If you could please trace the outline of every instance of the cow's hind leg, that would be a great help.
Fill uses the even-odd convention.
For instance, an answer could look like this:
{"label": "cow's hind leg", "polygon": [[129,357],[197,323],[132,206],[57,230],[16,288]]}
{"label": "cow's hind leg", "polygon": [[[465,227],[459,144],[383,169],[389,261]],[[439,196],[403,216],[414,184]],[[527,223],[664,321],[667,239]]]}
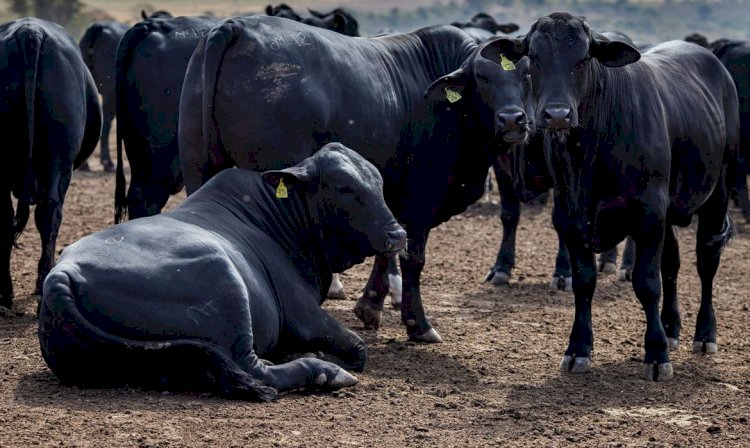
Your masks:
{"label": "cow's hind leg", "polygon": [[389,289],[388,265],[389,261],[386,257],[376,255],[371,273],[362,295],[358,300],[355,306],[354,311],[357,317],[365,324],[365,328],[372,329],[378,329],[381,323],[384,301]]}
{"label": "cow's hind leg", "polygon": [[676,236],[676,232],[673,226],[668,226],[665,231],[665,235],[662,256],[661,272],[663,287],[663,301],[661,315],[662,324],[666,333],[668,344],[670,351],[676,351],[679,347],[679,337],[681,329],[681,322],[678,304],[677,293],[677,277],[680,266],[680,259],[678,242]]}
{"label": "cow's hind leg", "polygon": [[635,254],[635,243],[632,237],[628,237],[623,252],[620,268],[618,275],[618,281],[632,281],[632,273],[634,264]]}
{"label": "cow's hind leg", "polygon": [[401,273],[398,264],[398,256],[393,256],[388,259],[388,266],[389,294],[391,298],[391,304],[395,309],[400,309],[402,301],[402,296],[403,290]]}
{"label": "cow's hind leg", "polygon": [[697,268],[701,283],[701,303],[697,318],[693,348],[693,352],[714,353],[718,350],[716,336],[716,323],[712,300],[713,280],[719,265],[722,251],[727,241],[731,238],[733,231],[733,225],[729,216],[726,212],[727,196],[718,186],[708,203],[698,212],[699,218],[696,241]]}
{"label": "cow's hind leg", "polygon": [[505,285],[509,284],[511,272],[515,264],[516,232],[520,217],[520,202],[513,191],[512,181],[507,174],[503,173],[500,167],[495,163],[494,168],[501,200],[500,215],[503,233],[502,240],[494,265],[485,277],[484,281],[494,285]]}
{"label": "cow's hind leg", "polygon": [[2,208],[0,211],[0,305],[11,309],[13,298],[13,290],[10,266],[11,251],[14,243],[13,238],[13,231],[14,211],[9,191],[5,191]]}
{"label": "cow's hind leg", "polygon": [[111,158],[109,147],[109,141],[112,124],[115,117],[115,96],[113,91],[112,94],[103,96],[102,113],[103,113],[102,128],[100,140],[100,162],[105,172],[115,172],[115,165]]}

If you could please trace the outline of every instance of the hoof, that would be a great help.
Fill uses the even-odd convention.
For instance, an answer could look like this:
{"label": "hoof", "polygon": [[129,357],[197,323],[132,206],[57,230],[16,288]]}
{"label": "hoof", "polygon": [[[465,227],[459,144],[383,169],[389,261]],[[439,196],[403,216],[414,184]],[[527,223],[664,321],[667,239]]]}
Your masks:
{"label": "hoof", "polygon": [[644,379],[648,381],[655,381],[660,382],[667,381],[673,378],[674,374],[672,364],[669,362],[661,364],[644,364],[643,375]]}
{"label": "hoof", "polygon": [[699,353],[714,354],[718,352],[718,345],[714,342],[694,341],[692,349],[693,353]]}
{"label": "hoof", "polygon": [[439,334],[434,328],[430,328],[429,330],[423,333],[419,334],[410,335],[410,339],[414,341],[428,343],[442,343],[443,341]]}
{"label": "hoof", "polygon": [[85,161],[78,167],[78,171],[82,171],[89,172],[91,171],[90,167],[87,161]]}
{"label": "hoof", "polygon": [[362,297],[358,301],[353,310],[355,314],[364,324],[366,329],[372,329],[376,330],[380,327],[383,310],[374,309],[371,304]]}
{"label": "hoof", "polygon": [[615,263],[610,262],[606,262],[599,265],[599,272],[601,273],[610,274],[616,272],[617,268]]}
{"label": "hoof", "polygon": [[102,161],[101,163],[105,172],[109,172],[111,173],[116,171],[116,167],[114,163],[111,161]]}
{"label": "hoof", "polygon": [[590,357],[575,357],[567,355],[564,355],[560,365],[560,371],[562,372],[578,374],[581,373],[587,373],[591,371],[592,361]]}
{"label": "hoof", "polygon": [[553,275],[552,280],[550,284],[551,289],[555,290],[568,291],[572,291],[572,277],[565,277],[557,275]]}
{"label": "hoof", "polygon": [[354,386],[358,383],[358,379],[343,369],[340,369],[336,375],[328,382],[328,386],[333,389],[337,389]]}
{"label": "hoof", "polygon": [[509,283],[510,275],[504,272],[491,270],[486,276],[484,280],[486,282],[496,286],[503,285],[508,285]]}
{"label": "hoof", "polygon": [[402,300],[402,279],[400,275],[388,274],[389,282],[389,294],[391,298],[391,305],[396,309],[400,309]]}
{"label": "hoof", "polygon": [[667,338],[669,351],[677,351],[679,348],[679,339],[671,338]]}
{"label": "hoof", "polygon": [[346,300],[347,297],[342,284],[339,278],[339,274],[334,274],[330,285],[327,294],[327,298],[335,300]]}
{"label": "hoof", "polygon": [[618,281],[626,282],[627,281],[632,281],[632,271],[629,269],[621,269],[618,274]]}

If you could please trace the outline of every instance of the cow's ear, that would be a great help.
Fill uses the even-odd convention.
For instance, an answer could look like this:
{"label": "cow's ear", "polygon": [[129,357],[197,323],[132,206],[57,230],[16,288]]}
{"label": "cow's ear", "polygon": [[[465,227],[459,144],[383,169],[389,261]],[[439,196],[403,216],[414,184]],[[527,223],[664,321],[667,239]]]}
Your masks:
{"label": "cow's ear", "polygon": [[440,78],[439,78],[426,88],[424,96],[430,104],[445,101],[452,103],[465,100],[463,99],[467,84],[470,82],[470,76],[461,68]]}
{"label": "cow's ear", "polygon": [[494,32],[498,32],[498,31],[504,34],[509,34],[516,31],[520,28],[517,24],[510,22],[512,23],[502,24],[497,24],[492,28],[494,28]]}
{"label": "cow's ear", "polygon": [[301,185],[309,183],[312,176],[311,170],[305,165],[296,165],[291,167],[279,170],[271,170],[263,172],[261,176],[264,181],[276,189],[277,197],[281,198],[286,197],[286,188],[296,188]]}
{"label": "cow's ear", "polygon": [[625,42],[617,41],[611,41],[599,34],[595,32],[590,49],[590,55],[604,65],[611,68],[621,67],[635,62],[640,59],[640,52],[635,48]]}
{"label": "cow's ear", "polygon": [[497,64],[500,65],[507,59],[515,64],[526,55],[527,50],[524,38],[516,38],[498,37],[488,40],[480,51],[480,56]]}
{"label": "cow's ear", "polygon": [[265,10],[266,11],[266,15],[270,15],[269,16],[273,15],[273,12],[272,5],[268,4]]}
{"label": "cow's ear", "polygon": [[332,30],[337,32],[342,33],[346,30],[347,26],[347,18],[339,12],[334,12],[331,19],[332,21]]}
{"label": "cow's ear", "polygon": [[146,20],[150,17],[149,16],[145,10],[143,8],[141,11],[141,16],[143,20]]}

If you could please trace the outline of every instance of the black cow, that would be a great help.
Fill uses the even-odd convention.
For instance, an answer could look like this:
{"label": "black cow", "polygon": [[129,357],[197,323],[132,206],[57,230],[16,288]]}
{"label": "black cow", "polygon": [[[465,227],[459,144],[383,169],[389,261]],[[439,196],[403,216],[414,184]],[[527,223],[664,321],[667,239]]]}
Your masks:
{"label": "black cow", "polygon": [[[712,303],[712,284],[723,247],[733,231],[727,211],[729,183],[728,174],[738,153],[739,127],[737,96],[732,79],[715,56],[700,47],[677,40],[659,45],[642,54],[626,43],[611,40],[591,30],[583,20],[563,12],[539,19],[523,39],[503,39],[499,42],[504,52],[514,58],[529,56],[538,125],[545,130],[545,152],[557,190],[554,221],[570,250],[576,307],[575,320],[560,369],[576,373],[590,371],[593,342],[591,304],[596,283],[596,268],[593,252],[609,249],[630,234],[635,241],[636,255],[632,285],[646,313],[645,354],[645,377],[665,381],[674,375],[667,351],[678,348],[681,325],[676,294],[679,253],[673,225],[688,226],[694,214],[700,216],[696,239],[697,263],[703,289],[692,350],[716,353],[716,326]],[[663,285],[664,301],[660,317],[658,308]]]}
{"label": "black cow", "polygon": [[[332,140],[352,146],[379,168],[384,178],[386,202],[410,235],[409,254],[400,260],[403,278],[402,315],[410,339],[435,343],[441,340],[424,315],[418,281],[425,261],[425,246],[430,229],[459,213],[482,196],[485,176],[498,147],[527,139],[524,104],[526,82],[521,70],[500,68],[501,57],[492,40],[478,47],[471,37],[453,26],[430,27],[410,33],[371,38],[353,38],[275,17],[259,16],[226,20],[211,30],[196,48],[186,74],[180,104],[180,158],[188,195],[218,172],[232,166],[260,170],[291,165]],[[379,326],[384,298],[388,291],[387,258],[378,257],[367,285],[354,310],[367,326]]]}
{"label": "black cow", "polygon": [[312,16],[303,18],[298,14],[287,4],[281,3],[276,6],[268,5],[266,8],[266,14],[270,16],[282,17],[304,23],[309,25],[334,31],[346,35],[355,37],[359,36],[358,22],[350,12],[342,8],[337,8],[327,13],[322,13],[308,8],[308,10]]}
{"label": "black cow", "polygon": [[[406,235],[384,203],[381,177],[376,169],[354,151],[332,143],[298,165],[283,170],[260,173],[236,169],[222,172],[171,212],[120,224],[86,237],[66,248],[44,285],[44,294],[39,321],[39,338],[43,356],[51,370],[65,383],[88,386],[127,384],[167,387],[186,385],[195,388],[195,375],[221,394],[235,398],[272,398],[277,391],[309,387],[335,389],[356,384],[357,379],[343,369],[363,371],[367,357],[364,342],[320,307],[331,278],[331,269],[345,269],[374,253],[390,255],[405,247]],[[279,365],[266,365],[262,358],[278,361],[291,352],[323,352],[325,361],[310,355]]]}
{"label": "black cow", "polygon": [[733,187],[737,201],[742,210],[745,220],[750,222],[750,198],[748,197],[747,178],[750,173],[750,43],[743,41],[724,39],[717,40],[710,44],[704,35],[694,34],[685,39],[710,49],[719,59],[729,72],[733,79],[737,90],[739,102],[740,130],[740,141],[739,160]]}
{"label": "black cow", "polygon": [[[91,24],[86,30],[79,43],[79,47],[85,63],[92,75],[99,93],[102,97],[103,124],[100,142],[100,160],[104,170],[108,172],[115,172],[115,166],[111,158],[109,148],[109,138],[112,122],[115,117],[115,61],[117,49],[120,40],[128,29],[129,25],[114,21],[99,21]],[[88,170],[88,165],[86,161],[81,165],[82,170]]]}
{"label": "black cow", "polygon": [[505,24],[501,24],[496,21],[494,17],[486,13],[481,12],[476,14],[467,22],[463,22],[457,21],[450,24],[465,30],[470,29],[481,29],[487,31],[493,35],[497,33],[509,34],[520,29],[517,24],[510,22]]}
{"label": "black cow", "polygon": [[142,8],[141,12],[141,16],[142,20],[145,20],[153,18],[162,18],[160,19],[172,18],[174,17],[171,13],[165,10],[159,10],[152,12],[154,13],[149,14],[144,10]]}
{"label": "black cow", "polygon": [[[54,261],[57,235],[61,223],[64,199],[73,171],[94,151],[101,132],[102,114],[95,84],[83,61],[77,43],[63,28],[54,23],[34,18],[23,18],[0,25],[0,64],[3,68],[1,80],[3,101],[0,101],[0,120],[2,124],[6,150],[0,169],[3,173],[0,177],[5,204],[0,215],[0,264],[0,306],[12,307],[13,291],[10,269],[11,250],[28,221],[30,205],[36,203],[35,222],[41,237],[42,251],[38,266],[37,289],[41,290],[42,284]],[[18,199],[15,215],[11,194]]]}
{"label": "black cow", "polygon": [[[117,155],[118,161],[115,200],[115,223],[120,222],[126,212],[132,219],[159,213],[171,195],[177,193],[183,188],[177,144],[177,132],[180,95],[184,76],[188,62],[199,40],[217,21],[204,18],[179,17],[171,19],[148,19],[135,25],[125,33],[118,48],[116,66],[117,100]],[[122,160],[123,145],[130,165],[131,181],[126,195],[126,182]]]}

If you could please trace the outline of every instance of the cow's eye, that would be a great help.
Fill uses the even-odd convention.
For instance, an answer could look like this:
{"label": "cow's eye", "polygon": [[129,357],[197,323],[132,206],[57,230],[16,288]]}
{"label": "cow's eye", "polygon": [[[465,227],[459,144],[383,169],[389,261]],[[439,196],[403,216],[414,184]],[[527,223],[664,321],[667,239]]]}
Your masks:
{"label": "cow's eye", "polygon": [[336,186],[336,191],[342,194],[351,194],[354,192],[353,191],[350,187],[346,186],[338,186],[337,188]]}

